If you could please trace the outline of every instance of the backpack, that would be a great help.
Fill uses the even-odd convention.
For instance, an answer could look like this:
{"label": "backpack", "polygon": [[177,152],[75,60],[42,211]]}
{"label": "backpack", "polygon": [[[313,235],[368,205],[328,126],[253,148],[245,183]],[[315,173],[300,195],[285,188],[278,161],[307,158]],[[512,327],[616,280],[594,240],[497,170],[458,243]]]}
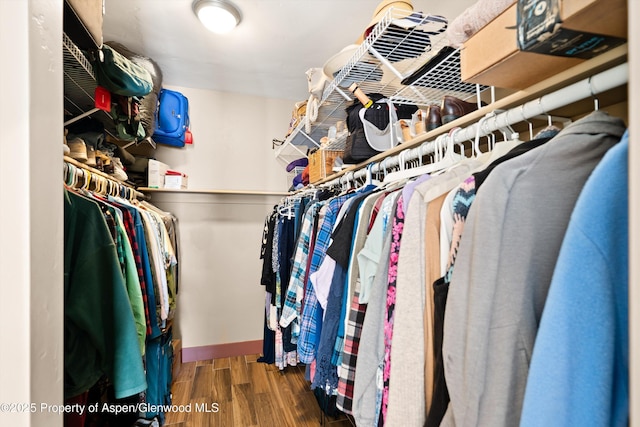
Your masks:
{"label": "backpack", "polygon": [[117,138],[123,141],[133,141],[138,142],[145,138],[146,135],[140,120],[140,101],[138,97],[129,97],[118,95],[114,95],[112,102],[111,116],[114,120]]}
{"label": "backpack", "polygon": [[153,59],[141,55],[132,51],[124,45],[114,41],[108,41],[104,43],[137,65],[147,70],[151,76],[152,86],[152,91],[140,99],[139,112],[140,121],[146,135],[149,136],[154,132],[157,113],[158,101],[158,95],[162,88],[162,81],[163,77],[162,72],[159,66]]}
{"label": "backpack", "polygon": [[156,126],[152,137],[155,142],[173,146],[182,147],[187,143],[191,143],[191,135],[189,128],[188,100],[182,93],[166,89],[161,89],[158,99],[158,105],[156,121]]}
{"label": "backpack", "polygon": [[141,97],[146,95],[152,91],[153,85],[150,73],[144,68],[136,64],[106,44],[101,48],[102,56],[102,61],[99,54],[93,63],[97,84],[105,88],[114,94],[130,97],[136,96]]}

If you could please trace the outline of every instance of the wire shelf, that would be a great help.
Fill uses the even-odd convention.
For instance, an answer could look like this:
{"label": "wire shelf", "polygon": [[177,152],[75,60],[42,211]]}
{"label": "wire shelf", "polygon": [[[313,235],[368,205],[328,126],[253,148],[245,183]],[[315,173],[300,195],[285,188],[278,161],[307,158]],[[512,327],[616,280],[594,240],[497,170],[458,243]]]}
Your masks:
{"label": "wire shelf", "polygon": [[395,103],[423,106],[440,103],[445,94],[465,100],[486,90],[486,86],[464,83],[460,76],[460,51],[449,47],[444,34],[447,25],[446,18],[414,12],[409,14],[406,10],[391,8],[355,50],[351,58],[325,87],[319,104],[317,120],[312,124],[310,132],[306,132],[303,122],[285,139],[285,144],[302,145],[309,147],[319,146],[319,142],[338,121],[346,119],[346,108],[354,99],[348,89],[355,82],[364,93],[380,93]]}
{"label": "wire shelf", "polygon": [[[97,85],[92,65],[85,55],[73,42],[67,35],[63,33],[63,63],[64,85],[64,102],[65,113],[71,116],[78,116],[94,109],[95,109],[95,99],[94,95]],[[102,110],[98,110],[92,116],[103,124],[107,132],[113,136],[116,134],[114,121],[108,113]]]}
{"label": "wire shelf", "polygon": [[394,103],[415,104],[427,103],[430,104],[438,104],[444,95],[454,96],[464,100],[481,92],[487,89],[487,86],[465,83],[461,81],[460,72],[460,49],[455,49],[439,62],[439,63],[412,82],[410,86],[405,86],[390,98]]}

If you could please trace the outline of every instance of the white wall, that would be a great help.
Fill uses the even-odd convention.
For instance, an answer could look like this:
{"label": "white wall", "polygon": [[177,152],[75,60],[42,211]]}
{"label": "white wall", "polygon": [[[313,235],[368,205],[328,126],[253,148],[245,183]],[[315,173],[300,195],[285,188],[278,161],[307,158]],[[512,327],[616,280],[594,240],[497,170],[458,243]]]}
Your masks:
{"label": "white wall", "polygon": [[35,413],[0,411],[0,426],[62,426],[62,416],[40,411],[40,404],[61,405],[63,392],[63,214],[61,177],[62,135],[62,0],[1,0],[0,5],[0,53],[9,66],[4,66],[0,83],[0,130],[0,245],[0,403],[37,403]]}
{"label": "white wall", "polygon": [[287,184],[286,173],[282,165],[275,158],[271,142],[273,138],[283,139],[288,127],[293,105],[291,100],[270,99],[231,93],[164,85],[166,88],[179,91],[188,97],[189,104],[191,127],[194,137],[194,145],[178,148],[159,144],[156,154],[157,159],[188,175],[190,189],[259,190],[266,191],[286,191],[291,184]]}
{"label": "white wall", "polygon": [[[237,194],[231,195],[152,193],[152,202],[160,208],[174,213],[179,218],[181,238],[181,281],[176,322],[176,332],[182,339],[183,348],[200,347],[263,339],[264,288],[260,284],[261,264],[259,254],[264,218],[280,198],[275,196]],[[159,145],[156,154],[157,159],[189,175],[189,189],[206,190],[240,190],[285,192],[290,185],[283,164],[276,160],[271,144],[272,138],[284,139],[294,104],[289,100],[269,99],[237,94],[164,85],[181,92],[189,99],[191,126],[194,136],[194,145],[180,148]]]}
{"label": "white wall", "polygon": [[175,323],[177,335],[181,336],[183,348],[204,347],[222,344],[261,340],[263,332],[264,288],[260,285],[261,263],[259,256],[264,218],[279,198],[271,196],[187,194],[153,193],[152,202],[160,208],[174,213],[179,218],[181,246],[181,279]]}

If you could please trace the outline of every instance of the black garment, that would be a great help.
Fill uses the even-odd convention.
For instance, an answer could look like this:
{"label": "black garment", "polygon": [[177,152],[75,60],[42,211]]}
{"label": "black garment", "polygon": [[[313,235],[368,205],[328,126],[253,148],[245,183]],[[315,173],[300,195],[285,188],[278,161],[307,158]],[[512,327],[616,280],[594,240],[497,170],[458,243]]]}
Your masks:
{"label": "black garment", "polygon": [[272,302],[275,302],[275,284],[276,284],[272,261],[273,261],[273,249],[272,251],[274,233],[276,222],[277,214],[273,212],[265,219],[265,229],[263,233],[261,253],[261,259],[263,259],[263,265],[261,279],[261,285],[265,286],[266,292],[272,293]]}
{"label": "black garment", "polygon": [[263,337],[263,349],[262,353],[264,355],[256,360],[259,362],[264,363],[271,364],[275,363],[275,332],[269,329],[267,324],[266,311],[264,316]]}
{"label": "black garment", "polygon": [[427,427],[437,427],[439,426],[446,411],[450,400],[445,378],[442,350],[444,318],[445,309],[449,286],[444,277],[439,279],[433,284],[434,292],[434,316],[433,347],[435,364],[434,369],[434,391],[431,406],[429,409],[426,424]]}
{"label": "black garment", "polygon": [[539,138],[524,142],[513,148],[503,156],[497,159],[481,171],[473,174],[475,181],[475,188],[477,192],[491,172],[497,166],[506,161],[516,157],[544,144],[552,139],[552,135],[547,137],[545,133],[545,137]]}
{"label": "black garment", "polygon": [[286,295],[291,273],[292,263],[296,243],[294,239],[295,235],[295,221],[293,218],[281,217],[279,221],[278,254],[278,260],[280,283],[280,307],[283,307],[286,299]]}
{"label": "black garment", "polygon": [[356,216],[361,203],[365,198],[371,194],[371,190],[355,197],[353,201],[349,207],[347,212],[338,224],[332,234],[332,242],[326,252],[327,256],[331,256],[337,263],[346,269],[348,268],[355,224]]}
{"label": "black garment", "polygon": [[[280,286],[280,306],[284,307],[292,266],[292,259],[294,255],[295,246],[296,242],[294,238],[296,222],[294,218],[284,217],[280,219],[281,224],[278,242],[279,264]],[[291,343],[292,335],[292,323],[282,330],[283,348],[285,352],[297,351],[297,345]]]}

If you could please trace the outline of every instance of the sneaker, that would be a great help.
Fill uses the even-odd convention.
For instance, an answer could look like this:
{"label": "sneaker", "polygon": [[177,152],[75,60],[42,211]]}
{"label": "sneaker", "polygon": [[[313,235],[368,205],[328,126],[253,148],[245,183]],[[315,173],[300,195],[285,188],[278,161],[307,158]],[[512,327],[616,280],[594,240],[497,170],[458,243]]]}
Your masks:
{"label": "sneaker", "polygon": [[114,168],[114,170],[112,174],[114,178],[119,179],[117,180],[125,182],[124,181],[128,180],[128,176],[125,171],[121,161],[119,157],[113,157],[111,163]]}

